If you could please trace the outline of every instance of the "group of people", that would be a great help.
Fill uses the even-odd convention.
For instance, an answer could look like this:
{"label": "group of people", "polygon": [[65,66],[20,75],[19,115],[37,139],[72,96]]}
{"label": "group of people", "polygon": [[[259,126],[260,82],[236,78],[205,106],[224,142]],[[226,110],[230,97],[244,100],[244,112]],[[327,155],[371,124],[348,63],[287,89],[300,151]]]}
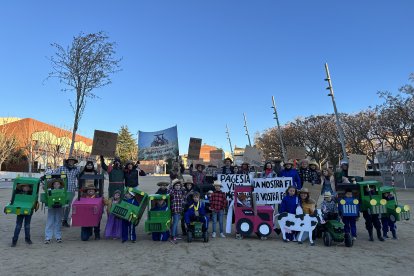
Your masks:
{"label": "group of people", "polygon": [[[176,243],[179,238],[178,226],[180,223],[183,236],[190,230],[193,222],[201,222],[203,231],[206,235],[209,225],[209,221],[212,220],[212,238],[219,236],[225,238],[223,222],[224,214],[228,204],[225,193],[221,191],[222,185],[217,179],[213,184],[214,189],[207,192],[206,197],[207,201],[202,200],[200,192],[200,186],[206,183],[202,165],[196,165],[196,170],[190,167],[191,179],[184,180],[182,176],[183,167],[176,163],[170,174],[170,182],[158,182],[157,194],[169,194],[171,203],[169,207],[164,199],[158,199],[152,210],[164,210],[171,209],[172,217],[171,229],[162,233],[152,233],[153,240],[169,241]],[[278,213],[286,212],[297,215],[299,207],[302,214],[313,214],[318,205],[327,218],[342,219],[345,226],[345,232],[350,233],[355,240],[357,236],[356,223],[358,216],[344,216],[335,196],[336,192],[335,187],[336,183],[349,183],[356,180],[348,175],[348,162],[341,162],[341,172],[335,177],[330,169],[319,170],[317,162],[302,160],[297,168],[293,167],[296,162],[289,160],[283,164],[283,168],[277,174],[271,162],[266,162],[260,175],[265,178],[280,177],[292,177],[292,185],[288,188],[279,208]],[[130,222],[119,218],[109,212],[112,205],[124,200],[131,204],[139,205],[134,192],[131,188],[123,195],[124,188],[129,187],[133,188],[138,186],[138,176],[140,172],[137,163],[127,162],[123,167],[118,157],[108,167],[101,155],[101,167],[109,174],[108,200],[101,195],[105,205],[108,217],[105,229],[105,238],[112,239],[121,239],[123,243],[129,240],[136,242],[135,225]],[[49,208],[45,232],[45,243],[49,244],[54,236],[58,243],[62,242],[61,226],[69,227],[68,219],[71,206],[63,208]],[[67,175],[68,191],[74,194],[77,189],[77,180],[85,174],[98,174],[92,161],[88,161],[81,172],[75,165],[77,160],[71,157],[66,160],[65,165],[53,171],[52,174],[59,174],[63,173]],[[393,238],[397,238],[395,225],[391,220],[363,212],[366,228],[369,234],[369,239],[373,241],[373,227],[377,232],[377,237],[381,241],[388,237],[388,232],[391,231]],[[12,242],[12,247],[16,246],[20,231],[24,220],[25,238],[26,243],[31,244],[30,233],[30,227],[31,215],[21,215],[17,216],[16,225]],[[249,164],[244,162],[237,172],[230,158],[226,158],[221,169],[221,174],[250,174]],[[94,233],[96,241],[100,239],[100,223],[95,227],[81,227],[81,239],[86,242]],[[308,182],[314,185],[320,185],[323,200],[320,204],[310,197],[310,191],[302,185]],[[85,184],[82,188],[82,196],[91,198],[96,197],[98,188],[94,181]],[[57,179],[47,186],[51,189],[61,189],[63,183]],[[355,199],[351,191],[347,189],[344,200],[351,201]],[[296,241],[295,233],[290,233],[286,241]],[[30,187],[26,185],[21,188],[23,193],[29,192]],[[383,195],[389,199],[393,199],[390,193]],[[219,232],[216,231],[217,221],[219,225]],[[375,192],[368,189],[368,193]]]}

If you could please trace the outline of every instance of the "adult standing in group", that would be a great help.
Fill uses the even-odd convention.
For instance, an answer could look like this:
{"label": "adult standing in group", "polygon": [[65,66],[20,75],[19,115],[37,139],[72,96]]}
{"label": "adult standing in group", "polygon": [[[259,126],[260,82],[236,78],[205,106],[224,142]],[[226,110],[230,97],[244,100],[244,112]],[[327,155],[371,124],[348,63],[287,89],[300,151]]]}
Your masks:
{"label": "adult standing in group", "polygon": [[[56,169],[53,173],[54,174],[58,174],[65,173],[67,177],[68,188],[67,191],[71,193],[71,197],[73,198],[75,194],[75,192],[77,188],[77,180],[80,173],[80,172],[79,168],[75,166],[78,162],[78,160],[72,156],[70,156],[70,157],[66,159],[64,166],[62,166]],[[68,205],[68,206],[64,208],[63,213],[63,215],[62,226],[66,227],[70,227],[68,221],[71,208],[71,204]]]}
{"label": "adult standing in group", "polygon": [[302,186],[300,177],[299,176],[297,170],[293,168],[293,160],[288,160],[288,161],[284,163],[284,168],[280,173],[279,177],[292,177],[292,185],[298,189],[301,189]]}
{"label": "adult standing in group", "polygon": [[237,174],[240,174],[249,175],[250,171],[249,163],[245,162],[241,164],[241,166],[238,171]]}
{"label": "adult standing in group", "polygon": [[222,174],[233,174],[235,173],[235,169],[234,166],[232,166],[233,161],[231,160],[233,159],[227,158],[225,159],[224,160],[224,166],[222,168]]}
{"label": "adult standing in group", "polygon": [[303,159],[302,161],[301,159],[300,166],[298,172],[299,176],[301,180],[301,184],[303,187],[304,182],[310,182],[309,162],[307,159]]}
{"label": "adult standing in group", "polygon": [[133,161],[128,161],[125,166],[124,171],[125,187],[131,187],[133,188],[138,186],[139,184],[138,179],[138,175],[139,173],[137,169],[137,165],[135,165],[134,166]]}
{"label": "adult standing in group", "polygon": [[195,168],[197,169],[194,172],[193,168],[193,164],[191,164],[189,168],[190,175],[191,175],[193,179],[193,183],[199,191],[200,191],[203,184],[206,184],[206,180],[205,179],[206,175],[203,171],[204,167],[202,164],[196,164]]}
{"label": "adult standing in group", "polygon": [[108,174],[109,178],[108,195],[110,199],[114,196],[114,192],[118,190],[122,192],[124,189],[124,172],[122,166],[121,161],[119,157],[115,157],[113,163],[109,165],[109,166],[105,164],[104,157],[101,155],[100,157],[102,169],[106,171]]}
{"label": "adult standing in group", "polygon": [[183,174],[185,170],[184,166],[181,162],[175,161],[172,164],[172,169],[170,172],[170,176],[171,184],[174,179],[184,180],[182,174]]}
{"label": "adult standing in group", "polygon": [[277,176],[273,169],[272,163],[270,162],[266,162],[263,168],[263,171],[261,176],[264,178],[273,178]]}

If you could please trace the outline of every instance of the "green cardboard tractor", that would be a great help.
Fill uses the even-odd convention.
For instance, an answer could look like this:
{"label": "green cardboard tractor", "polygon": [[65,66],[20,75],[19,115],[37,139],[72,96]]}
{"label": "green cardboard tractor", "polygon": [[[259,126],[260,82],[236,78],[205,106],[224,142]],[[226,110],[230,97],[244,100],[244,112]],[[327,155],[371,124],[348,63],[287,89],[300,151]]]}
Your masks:
{"label": "green cardboard tractor", "polygon": [[323,226],[323,241],[325,246],[331,246],[333,242],[341,243],[345,243],[346,248],[347,247],[352,247],[353,245],[353,241],[352,237],[349,233],[345,233],[344,230],[344,225],[343,223],[338,221],[339,220],[327,220],[325,224]]}
{"label": "green cardboard tractor", "polygon": [[388,200],[386,200],[386,204],[385,205],[387,212],[386,216],[388,216],[393,222],[405,220],[409,220],[410,218],[410,207],[409,205],[405,205],[403,206],[398,204],[398,202],[396,192],[394,187],[386,186],[380,188],[380,190],[381,194],[388,193],[392,194],[393,198],[394,199]]}
{"label": "green cardboard tractor", "polygon": [[[171,218],[170,199],[170,195],[158,194],[149,195],[149,207],[147,211],[147,219],[145,222],[145,231],[149,233],[156,232],[165,232],[169,230],[171,225]],[[165,200],[167,204],[166,210],[156,210],[156,201],[161,199]]]}
{"label": "green cardboard tractor", "polygon": [[[45,192],[41,194],[40,201],[45,204],[49,208],[59,208],[63,207],[68,206],[73,198],[72,193],[67,193],[67,178],[66,174],[62,173],[63,174],[47,175],[45,176],[45,180],[43,184],[43,188]],[[60,183],[60,188],[55,189],[52,184],[56,182]]]}
{"label": "green cardboard tractor", "polygon": [[38,199],[40,180],[39,178],[21,177],[15,179],[13,183],[13,191],[11,201],[4,209],[4,213],[8,214],[25,215],[29,215],[33,214],[33,210],[37,211],[39,207]]}
{"label": "green cardboard tractor", "polygon": [[203,223],[201,222],[195,221],[197,222],[191,222],[190,224],[190,228],[191,226],[192,230],[187,232],[187,242],[190,243],[191,243],[193,239],[203,239],[203,240],[206,244],[209,240],[209,238],[207,232],[204,232],[203,234],[202,227]]}
{"label": "green cardboard tractor", "polygon": [[138,206],[128,203],[125,199],[121,200],[118,204],[113,204],[109,212],[120,218],[129,221],[135,225],[138,225],[146,208],[148,204],[148,194],[135,188],[128,187],[130,188],[126,188],[124,194],[131,192],[135,193],[135,199],[139,204]]}

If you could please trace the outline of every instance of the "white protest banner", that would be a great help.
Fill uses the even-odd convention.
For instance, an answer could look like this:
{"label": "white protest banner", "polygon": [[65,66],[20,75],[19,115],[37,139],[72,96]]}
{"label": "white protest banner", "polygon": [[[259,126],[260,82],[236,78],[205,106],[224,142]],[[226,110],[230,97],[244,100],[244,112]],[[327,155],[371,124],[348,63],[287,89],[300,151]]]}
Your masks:
{"label": "white protest banner", "polygon": [[237,185],[249,186],[251,185],[250,181],[251,177],[249,175],[241,174],[218,174],[216,179],[220,180],[220,181],[223,186],[221,190],[226,193],[226,196],[228,200],[232,200],[234,193],[234,186]]}
{"label": "white protest banner", "polygon": [[364,155],[350,154],[349,159],[349,164],[348,175],[351,176],[356,176],[363,177],[365,176],[366,164],[366,155]]}
{"label": "white protest banner", "polygon": [[102,155],[106,157],[114,157],[115,155],[117,140],[118,134],[116,133],[109,132],[97,130],[96,131],[95,129],[93,142],[91,155]]}
{"label": "white protest banner", "polygon": [[280,204],[285,193],[288,187],[292,185],[292,177],[277,177],[275,178],[256,178],[252,179],[252,184],[254,187],[254,193],[256,197],[256,204],[260,205],[271,204]]}
{"label": "white protest banner", "polygon": [[306,150],[304,147],[300,147],[288,146],[286,147],[287,159],[298,159],[300,160],[305,158],[306,156]]}
{"label": "white protest banner", "polygon": [[256,147],[246,146],[245,149],[243,157],[243,161],[248,163],[252,166],[260,166],[262,165],[263,155],[262,157],[262,152],[258,149]]}

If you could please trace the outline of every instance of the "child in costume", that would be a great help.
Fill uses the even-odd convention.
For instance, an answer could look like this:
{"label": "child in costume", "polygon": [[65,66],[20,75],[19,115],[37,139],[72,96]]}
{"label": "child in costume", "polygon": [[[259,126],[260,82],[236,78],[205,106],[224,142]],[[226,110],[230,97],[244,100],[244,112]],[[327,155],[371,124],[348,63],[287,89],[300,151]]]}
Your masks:
{"label": "child in costume", "polygon": [[105,229],[105,238],[108,239],[120,239],[122,236],[122,219],[119,218],[113,214],[110,213],[110,210],[113,204],[118,204],[121,200],[121,191],[116,189],[113,193],[113,197],[107,200],[105,203],[107,210],[107,223]]}
{"label": "child in costume", "polygon": [[[382,228],[383,232],[383,238],[389,239],[388,238],[388,231],[391,231],[393,239],[398,239],[396,233],[396,227],[395,222],[391,220],[389,216],[383,216],[385,217],[381,217]],[[387,192],[386,191],[383,195],[383,198],[387,200],[387,201],[396,199],[395,198],[391,193]]]}
{"label": "child in costume", "polygon": [[183,210],[184,199],[185,193],[184,189],[181,188],[181,181],[178,179],[174,179],[170,187],[168,192],[170,196],[171,203],[171,207],[173,223],[171,229],[171,240],[175,243],[177,239],[177,231],[178,226]]}
{"label": "child in costume", "polygon": [[324,199],[321,205],[321,210],[325,219],[328,220],[337,220],[338,218],[338,208],[337,203],[333,200],[331,192],[328,191],[323,194]]}
{"label": "child in costume", "polygon": [[[16,222],[15,230],[14,231],[14,235],[12,239],[12,242],[11,247],[15,247],[17,243],[21,228],[24,220],[25,239],[25,242],[31,246],[32,242],[30,238],[30,226],[32,215],[33,214],[27,215],[23,215],[19,214],[21,215],[17,215]],[[20,194],[31,194],[32,190],[30,185],[20,184],[17,188],[16,192]]]}
{"label": "child in costume", "polygon": [[156,194],[168,194],[168,189],[169,183],[167,182],[158,182],[157,185],[159,188],[156,192]]}
{"label": "child in costume", "polygon": [[216,228],[217,218],[219,222],[220,237],[225,238],[223,224],[224,211],[227,205],[227,200],[226,195],[225,193],[221,191],[222,185],[220,181],[216,180],[213,184],[215,188],[215,191],[211,194],[210,203],[210,209],[212,212],[213,223],[212,236],[214,239],[216,236]]}
{"label": "child in costume", "polygon": [[[63,212],[63,208],[61,207],[57,207],[59,208],[48,208],[48,214],[45,231],[45,244],[49,244],[50,243],[53,236],[54,235],[58,243],[62,242],[61,228],[61,224]],[[63,188],[61,181],[55,179],[51,179],[52,182],[49,189],[48,188],[48,192],[52,190],[61,189]]]}
{"label": "child in costume", "polygon": [[[289,186],[284,197],[283,198],[280,206],[279,207],[279,213],[283,213],[286,212],[292,214],[296,214],[296,210],[299,205],[299,198],[297,194],[297,190],[295,186]],[[293,233],[286,233],[286,238],[285,242],[294,241],[296,241],[295,237],[295,233],[291,232]]]}
{"label": "child in costume", "polygon": [[[132,243],[136,243],[136,229],[135,231],[136,226],[131,222],[127,220],[122,220],[122,243],[126,242],[128,239],[132,241]],[[129,191],[125,193],[124,199],[125,201],[136,206],[139,206],[139,203],[135,197],[135,193],[131,190],[127,190]]]}
{"label": "child in costume", "polygon": [[[95,227],[81,227],[81,240],[84,241],[88,241],[90,237],[91,237],[94,232],[95,236],[95,240],[100,240],[100,223]],[[95,183],[91,182],[86,184],[87,185],[83,188],[84,194],[85,192],[84,197],[89,198],[95,198],[97,189],[94,184]],[[101,199],[104,200],[104,198]]]}
{"label": "child in costume", "polygon": [[193,202],[185,213],[185,221],[187,225],[187,230],[190,226],[190,222],[201,222],[202,224],[202,232],[205,234],[208,228],[208,219],[206,215],[204,203],[200,201],[200,193],[198,192],[194,192],[193,197]]}
{"label": "child in costume", "polygon": [[[348,215],[344,215],[343,208],[342,204],[340,204],[339,213],[341,217],[344,224],[344,232],[346,233],[350,233],[352,236],[355,241],[357,237],[357,230],[356,225],[357,215],[353,216]],[[355,198],[353,197],[352,190],[347,190],[345,191],[345,195],[343,199],[344,201],[345,199],[346,204],[350,204],[354,202]]]}
{"label": "child in costume", "polygon": [[[373,228],[375,228],[377,233],[377,237],[379,241],[384,241],[384,238],[382,237],[381,228],[381,223],[378,214],[371,214],[369,210],[370,209],[363,211],[363,216],[365,220],[365,225],[367,230],[369,234],[369,241],[374,241],[373,234]],[[369,195],[373,195],[378,193],[375,188],[375,186],[370,187],[368,184],[365,188],[365,190],[364,194]]]}
{"label": "child in costume", "polygon": [[[168,240],[170,236],[170,231],[166,231],[164,232],[153,232],[152,235],[152,240],[155,241],[168,241]],[[167,202],[163,199],[160,199],[156,201],[156,205],[150,210],[152,211],[167,211],[169,207],[168,206]]]}

